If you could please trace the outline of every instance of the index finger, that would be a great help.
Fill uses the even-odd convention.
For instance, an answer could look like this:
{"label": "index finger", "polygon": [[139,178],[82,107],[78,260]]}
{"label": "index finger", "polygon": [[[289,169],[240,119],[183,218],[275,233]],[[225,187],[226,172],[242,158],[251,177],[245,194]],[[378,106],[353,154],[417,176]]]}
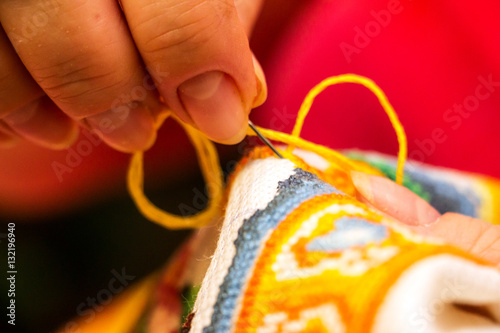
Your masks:
{"label": "index finger", "polygon": [[226,143],[237,143],[245,136],[249,112],[255,100],[258,96],[257,81],[247,35],[238,14],[233,0],[189,0],[169,1],[147,0],[122,0],[122,5],[133,37],[138,48],[156,83],[158,90],[169,106],[181,119],[194,125],[215,141]]}

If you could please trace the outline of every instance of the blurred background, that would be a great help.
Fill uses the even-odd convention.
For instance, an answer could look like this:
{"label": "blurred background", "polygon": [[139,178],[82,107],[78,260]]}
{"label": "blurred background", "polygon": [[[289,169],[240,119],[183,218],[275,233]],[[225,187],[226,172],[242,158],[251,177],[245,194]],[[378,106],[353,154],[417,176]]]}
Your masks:
{"label": "blurred background", "polygon": [[[352,72],[370,77],[381,86],[396,110],[407,132],[410,159],[500,178],[499,133],[500,111],[500,4],[496,1],[433,1],[385,0],[329,1],[267,0],[251,39],[252,49],[264,68],[269,86],[269,98],[263,106],[253,111],[251,118],[258,125],[282,131],[290,131],[302,99],[313,86],[328,76]],[[125,177],[129,156],[112,150],[87,132],[68,150],[50,151],[25,143],[0,152],[0,239],[1,267],[5,267],[7,222],[16,222],[16,332],[50,332],[77,315],[78,306],[107,286],[113,270],[120,271],[124,268],[137,281],[160,268],[190,232],[166,230],[142,218],[126,191]],[[361,148],[395,155],[398,147],[394,131],[374,96],[361,87],[349,84],[329,89],[317,98],[302,134],[303,138],[334,148]],[[179,204],[183,203],[196,209],[194,202],[196,190],[203,191],[203,184],[193,150],[182,131],[177,125],[167,122],[160,131],[157,143],[145,156],[145,190],[152,201],[171,212],[179,213]],[[218,146],[224,171],[229,173],[243,152],[256,143],[245,141],[238,146]],[[0,281],[2,306],[6,305],[7,280],[3,277]]]}

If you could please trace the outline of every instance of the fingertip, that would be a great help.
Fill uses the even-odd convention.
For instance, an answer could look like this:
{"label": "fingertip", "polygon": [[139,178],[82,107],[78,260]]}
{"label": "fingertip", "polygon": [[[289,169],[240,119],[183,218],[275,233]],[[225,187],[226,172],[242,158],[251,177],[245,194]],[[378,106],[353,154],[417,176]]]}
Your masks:
{"label": "fingertip", "polygon": [[116,150],[128,153],[147,150],[153,145],[156,139],[156,132],[155,119],[149,107],[143,104],[136,102],[132,102],[86,118],[85,120],[92,130],[107,144]]}
{"label": "fingertip", "polygon": [[55,150],[60,150],[65,149],[75,142],[79,132],[76,122],[65,115],[48,97],[44,96],[15,111],[3,118],[8,127],[17,134],[27,140],[43,147]]}
{"label": "fingertip", "polygon": [[267,85],[265,75],[259,62],[254,55],[252,57],[253,61],[255,76],[256,76],[257,90],[257,94],[254,100],[252,107],[255,108],[263,104],[267,98],[268,91],[267,89]]}
{"label": "fingertip", "polygon": [[372,184],[371,183],[371,178],[366,173],[355,171],[350,172],[351,179],[358,193],[359,194],[370,203],[374,203],[375,201]]}
{"label": "fingertip", "polygon": [[224,144],[235,144],[241,141],[245,137],[248,120],[248,111],[244,106],[240,93],[235,84],[234,80],[228,75],[219,71],[209,71],[188,80],[179,86],[178,90],[178,94],[184,108],[195,126],[212,140]]}
{"label": "fingertip", "polygon": [[439,212],[423,199],[408,189],[395,183],[389,179],[383,177],[371,175],[354,171],[351,171],[351,178],[355,187],[362,198],[381,211],[408,225],[413,226],[429,225],[435,222],[440,216]]}
{"label": "fingertip", "polygon": [[70,124],[68,126],[68,130],[66,136],[57,144],[51,149],[60,150],[66,149],[68,148],[74,144],[78,138],[80,133],[78,125],[76,121],[71,120]]}

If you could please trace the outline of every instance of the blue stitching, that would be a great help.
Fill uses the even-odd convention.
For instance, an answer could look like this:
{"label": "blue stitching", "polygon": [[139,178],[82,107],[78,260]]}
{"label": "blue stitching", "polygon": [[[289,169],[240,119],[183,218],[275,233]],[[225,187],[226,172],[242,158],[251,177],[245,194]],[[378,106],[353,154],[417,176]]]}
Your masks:
{"label": "blue stitching", "polygon": [[344,194],[328,184],[320,180],[313,174],[297,168],[292,176],[278,184],[278,193],[265,209],[256,211],[254,215],[243,222],[242,226],[238,231],[238,236],[235,241],[236,253],[222,284],[214,307],[210,325],[203,329],[203,333],[219,333],[230,332],[233,314],[238,300],[242,293],[242,289],[257,257],[261,245],[269,231],[273,229],[291,212],[303,202],[318,195],[334,193]]}

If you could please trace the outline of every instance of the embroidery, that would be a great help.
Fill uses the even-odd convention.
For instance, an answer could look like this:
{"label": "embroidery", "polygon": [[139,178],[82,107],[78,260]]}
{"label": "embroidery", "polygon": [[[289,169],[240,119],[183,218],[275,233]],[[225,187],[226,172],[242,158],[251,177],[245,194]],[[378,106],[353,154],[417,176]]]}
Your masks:
{"label": "embroidery", "polygon": [[231,328],[231,320],[245,281],[246,276],[251,267],[263,240],[271,230],[303,201],[320,194],[339,192],[329,185],[319,180],[316,176],[297,168],[295,174],[285,181],[279,183],[277,196],[271,201],[266,209],[257,211],[254,215],[244,222],[238,233],[238,237],[235,243],[237,252],[221,287],[213,312],[211,325],[205,328],[202,332],[207,333],[212,332],[216,333],[229,332]]}
{"label": "embroidery", "polygon": [[[186,244],[162,275],[155,292],[151,292],[151,302],[133,330],[146,333],[167,332],[199,333],[204,332],[259,333],[364,333],[375,330],[383,333],[417,332],[421,328],[420,311],[431,311],[437,300],[442,308],[453,308],[452,303],[479,304],[495,315],[500,303],[500,273],[497,269],[457,249],[413,233],[403,226],[380,215],[355,199],[344,176],[333,169],[317,170],[297,159],[297,163],[317,175],[287,165],[287,175],[293,171],[292,176],[278,183],[276,194],[263,201],[264,205],[234,230],[236,253],[228,260],[229,270],[218,271],[216,261],[215,269],[205,276],[203,287],[214,283],[214,274],[220,274],[222,283],[211,287],[215,302],[188,316],[187,324],[181,328],[181,322],[192,304],[191,297],[182,296],[182,290],[191,290],[194,298],[200,279],[194,279],[189,272],[205,255],[196,255],[194,249],[202,248],[215,240],[211,238],[196,237]],[[478,199],[475,210],[481,214],[487,212],[491,215],[490,221],[498,220],[497,210],[499,189],[498,182],[455,172],[446,173],[426,167],[419,170],[431,180],[437,177],[462,193],[464,188],[470,188]],[[270,158],[265,149],[258,148],[242,161],[231,178],[235,179],[241,171],[245,176],[245,181],[262,178],[261,169],[253,169],[246,163],[256,159],[267,158],[266,168],[281,165],[282,161]],[[229,185],[237,198],[249,194],[241,188],[246,184],[239,179]],[[234,204],[227,215],[236,217],[248,207],[231,198]],[[440,311],[425,322],[429,329],[439,331]],[[88,326],[89,331],[109,331],[106,321],[95,321]],[[438,200],[440,195],[429,186],[429,195]],[[126,302],[137,296],[135,292],[126,297]],[[235,224],[228,220],[223,230]],[[420,186],[417,180],[412,179],[412,186]],[[204,317],[203,325],[194,323]],[[273,169],[275,177],[281,174]],[[390,165],[390,159],[386,158],[386,164]]]}
{"label": "embroidery", "polygon": [[[230,332],[258,333],[260,329],[271,329],[266,314],[282,313],[282,320],[274,332],[290,332],[289,327],[281,323],[286,321],[295,323],[300,321],[304,313],[311,309],[325,306],[336,310],[339,316],[334,325],[325,325],[320,321],[314,321],[309,324],[302,321],[302,326],[308,328],[297,332],[338,332],[332,327],[346,327],[346,332],[368,332],[367,328],[371,327],[376,313],[390,287],[403,271],[419,259],[445,252],[463,255],[460,251],[431,243],[416,243],[386,225],[384,219],[353,198],[335,194],[326,194],[309,199],[296,208],[283,222],[279,223],[266,242],[247,282],[236,323]],[[352,236],[338,240],[337,235],[348,232]]]}
{"label": "embroidery", "polygon": [[[454,212],[480,219],[491,220],[491,216],[496,215],[496,208],[492,207],[486,208],[493,210],[485,213],[485,207],[486,201],[498,192],[499,185],[497,181],[476,175],[466,175],[455,172],[451,172],[425,166],[418,167],[414,165],[405,167],[405,176],[404,185],[427,201],[442,214],[449,212]],[[390,159],[384,158],[378,154],[367,154],[347,153],[350,157],[360,161],[364,161],[383,172],[387,177],[394,180],[396,169],[395,162]]]}

